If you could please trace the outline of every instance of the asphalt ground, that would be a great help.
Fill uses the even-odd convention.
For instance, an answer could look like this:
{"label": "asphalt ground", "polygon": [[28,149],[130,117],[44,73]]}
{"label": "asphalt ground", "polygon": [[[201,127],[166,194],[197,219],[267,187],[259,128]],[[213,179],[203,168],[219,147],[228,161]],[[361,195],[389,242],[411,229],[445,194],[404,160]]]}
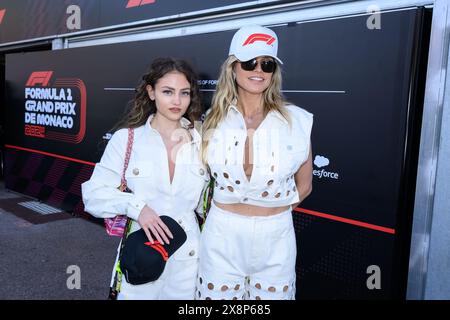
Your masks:
{"label": "asphalt ground", "polygon": [[24,195],[6,190],[1,180],[0,188],[0,300],[106,300],[108,293],[111,274],[117,248],[120,238],[107,235],[102,225],[64,212],[43,215],[18,205],[17,203],[24,200]]}

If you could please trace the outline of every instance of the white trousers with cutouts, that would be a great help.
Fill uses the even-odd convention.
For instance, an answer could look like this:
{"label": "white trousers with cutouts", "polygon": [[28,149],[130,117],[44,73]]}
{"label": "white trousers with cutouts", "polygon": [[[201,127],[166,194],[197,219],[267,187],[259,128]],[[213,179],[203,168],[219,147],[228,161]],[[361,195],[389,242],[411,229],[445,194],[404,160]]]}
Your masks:
{"label": "white trousers with cutouts", "polygon": [[199,272],[196,285],[196,299],[256,300],[263,299],[275,300],[284,299],[295,299],[295,284],[296,242],[291,209],[271,216],[246,216],[226,211],[217,207],[213,202],[200,238],[200,250],[199,257],[200,261]]}

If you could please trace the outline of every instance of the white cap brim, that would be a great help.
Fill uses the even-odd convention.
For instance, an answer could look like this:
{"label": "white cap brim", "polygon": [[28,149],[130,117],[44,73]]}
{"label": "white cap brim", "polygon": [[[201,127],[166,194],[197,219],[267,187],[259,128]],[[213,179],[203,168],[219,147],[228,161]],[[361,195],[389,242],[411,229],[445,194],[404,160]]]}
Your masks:
{"label": "white cap brim", "polygon": [[261,51],[256,55],[254,54],[246,54],[242,53],[238,54],[234,54],[236,58],[240,61],[245,62],[243,61],[248,61],[255,58],[263,56],[269,56],[275,59],[281,64],[283,64],[282,60],[272,54],[268,52],[265,53]]}

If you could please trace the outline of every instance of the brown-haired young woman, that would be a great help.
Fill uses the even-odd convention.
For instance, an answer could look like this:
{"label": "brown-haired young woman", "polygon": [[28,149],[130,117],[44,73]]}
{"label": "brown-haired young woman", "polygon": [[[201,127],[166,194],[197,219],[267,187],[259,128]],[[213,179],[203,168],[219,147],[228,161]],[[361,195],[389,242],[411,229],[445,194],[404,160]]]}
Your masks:
{"label": "brown-haired young woman", "polygon": [[[159,216],[166,215],[176,220],[183,228],[187,235],[187,241],[168,260],[163,273],[158,280],[140,285],[129,284],[124,277],[118,299],[193,299],[198,265],[199,229],[194,210],[207,179],[205,170],[199,158],[199,147],[202,140],[192,124],[201,114],[200,100],[196,74],[186,61],[160,57],[152,62],[149,72],[142,76],[142,81],[136,91],[133,107],[109,142],[100,161],[96,165],[91,179],[82,184],[82,193],[86,211],[97,217],[104,218],[113,217],[119,213],[125,214],[133,220],[131,232],[143,228],[150,241],[156,240],[163,244],[170,242],[172,234]],[[116,188],[120,184],[127,142],[127,128],[134,128],[134,142],[126,176],[128,186],[132,193],[121,192]]]}

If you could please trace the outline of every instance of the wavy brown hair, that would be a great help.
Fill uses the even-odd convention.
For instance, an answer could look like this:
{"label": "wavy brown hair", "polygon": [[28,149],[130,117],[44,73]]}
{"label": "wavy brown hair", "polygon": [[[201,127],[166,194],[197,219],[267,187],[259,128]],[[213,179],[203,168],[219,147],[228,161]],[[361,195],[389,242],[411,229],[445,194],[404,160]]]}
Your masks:
{"label": "wavy brown hair", "polygon": [[168,73],[175,71],[182,73],[190,84],[190,104],[186,112],[183,116],[191,122],[191,127],[193,127],[195,121],[199,121],[202,110],[200,93],[198,85],[198,77],[189,63],[184,60],[169,58],[156,58],[151,64],[148,72],[143,75],[141,80],[135,91],[135,95],[124,118],[114,127],[113,131],[123,128],[136,128],[144,125],[150,115],[156,112],[156,103],[149,98],[146,86],[150,85],[154,88],[159,79],[163,77]]}

